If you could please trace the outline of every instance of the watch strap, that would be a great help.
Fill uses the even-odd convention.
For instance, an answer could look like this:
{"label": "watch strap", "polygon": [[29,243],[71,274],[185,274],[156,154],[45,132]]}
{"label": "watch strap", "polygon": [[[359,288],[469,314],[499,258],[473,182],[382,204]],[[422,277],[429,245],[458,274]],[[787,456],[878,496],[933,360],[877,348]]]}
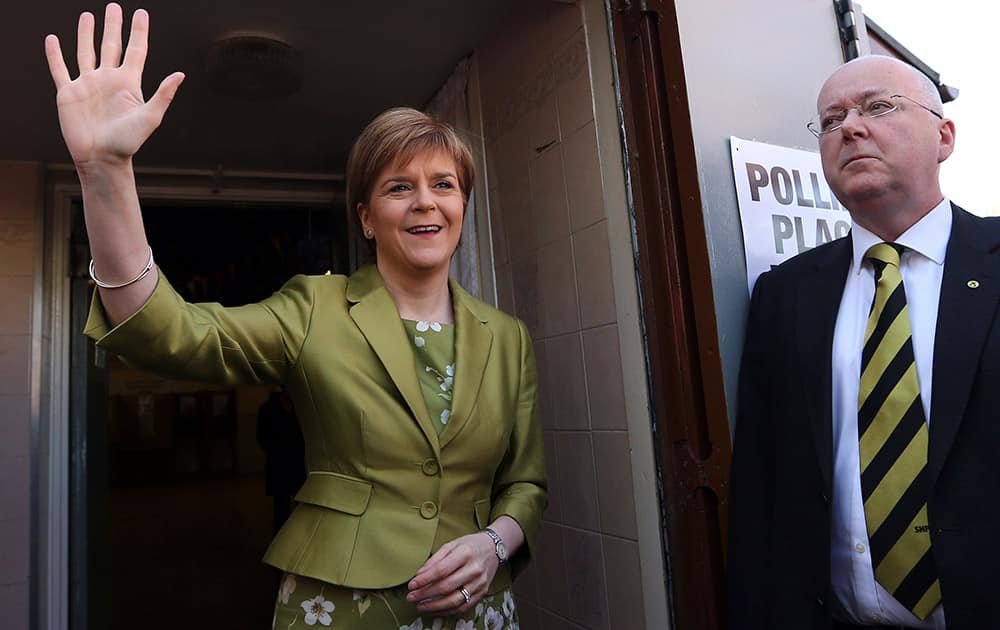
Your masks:
{"label": "watch strap", "polygon": [[[491,528],[488,527],[481,530],[491,538],[495,546],[495,552],[502,566],[507,560],[506,555],[506,548],[502,538]],[[501,546],[504,550],[505,553],[501,554]]]}

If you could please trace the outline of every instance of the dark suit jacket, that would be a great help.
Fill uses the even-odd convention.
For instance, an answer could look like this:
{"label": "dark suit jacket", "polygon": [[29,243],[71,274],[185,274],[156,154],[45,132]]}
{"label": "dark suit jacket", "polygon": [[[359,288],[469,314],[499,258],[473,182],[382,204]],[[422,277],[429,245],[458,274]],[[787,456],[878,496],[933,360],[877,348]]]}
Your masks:
{"label": "dark suit jacket", "polygon": [[[759,277],[751,302],[741,374],[730,494],[728,563],[729,629],[808,630],[830,628],[830,543],[833,449],[831,400],[832,342],[835,322],[851,256],[851,240],[846,237],[800,255]],[[978,218],[953,205],[953,225],[945,262],[935,340],[928,465],[930,489],[928,508],[933,553],[939,574],[948,630],[980,630],[1000,627],[1000,491],[1000,323],[996,320],[1000,286],[1000,220]]]}

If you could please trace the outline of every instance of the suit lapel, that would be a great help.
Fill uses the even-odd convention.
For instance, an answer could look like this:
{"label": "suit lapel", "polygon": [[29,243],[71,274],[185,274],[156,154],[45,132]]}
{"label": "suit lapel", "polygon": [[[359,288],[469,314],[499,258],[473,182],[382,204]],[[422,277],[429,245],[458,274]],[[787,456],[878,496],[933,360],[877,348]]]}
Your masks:
{"label": "suit lapel", "polygon": [[451,281],[451,289],[456,327],[454,395],[450,420],[441,434],[441,448],[445,447],[468,421],[479,394],[485,369],[492,345],[492,333],[485,317],[473,300],[455,281]]}
{"label": "suit lapel", "polygon": [[807,274],[798,282],[795,322],[801,381],[807,403],[818,462],[828,497],[832,489],[833,448],[832,443],[833,424],[832,411],[832,347],[835,323],[851,258],[851,238],[842,238],[832,243],[819,255],[815,257],[811,267],[806,269]]}
{"label": "suit lapel", "polygon": [[350,309],[351,316],[381,362],[402,396],[436,455],[440,456],[439,440],[425,403],[415,369],[415,361],[409,341],[392,297],[385,288],[375,266],[366,266],[351,276],[348,289],[348,299],[355,303]]}
{"label": "suit lapel", "polygon": [[953,222],[944,265],[935,338],[928,462],[928,487],[932,487],[940,472],[962,420],[980,359],[984,342],[992,324],[1000,295],[1000,280],[995,272],[996,261],[992,260],[990,249],[994,246],[995,232],[984,228],[980,221],[953,205]]}

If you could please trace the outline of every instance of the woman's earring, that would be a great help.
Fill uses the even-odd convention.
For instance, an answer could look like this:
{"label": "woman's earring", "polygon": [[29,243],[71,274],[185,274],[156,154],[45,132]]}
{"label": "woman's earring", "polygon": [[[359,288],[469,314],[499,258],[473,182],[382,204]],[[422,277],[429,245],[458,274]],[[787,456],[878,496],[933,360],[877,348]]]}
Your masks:
{"label": "woman's earring", "polygon": [[369,227],[365,229],[364,233],[366,238],[370,239],[373,237],[374,233],[373,229]]}

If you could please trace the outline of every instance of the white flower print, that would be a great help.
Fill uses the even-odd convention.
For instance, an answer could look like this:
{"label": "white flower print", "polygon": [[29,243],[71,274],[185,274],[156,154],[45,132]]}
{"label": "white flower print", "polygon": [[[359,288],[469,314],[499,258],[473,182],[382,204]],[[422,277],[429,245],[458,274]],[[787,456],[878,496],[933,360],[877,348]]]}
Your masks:
{"label": "white flower print", "polygon": [[514,600],[512,596],[510,591],[504,591],[504,595],[503,600],[502,609],[504,616],[510,619],[512,618],[515,610]]}
{"label": "white flower print", "polygon": [[354,590],[352,596],[354,601],[358,601],[358,611],[359,615],[364,615],[367,610],[371,605],[371,601],[367,592],[359,590]]}
{"label": "white flower print", "polygon": [[437,395],[448,401],[452,401],[452,390],[454,382],[454,363],[445,367],[445,372],[448,376],[443,375],[431,366],[425,366],[425,371],[433,374],[439,383],[441,392]]}
{"label": "white flower print", "polygon": [[449,392],[453,388],[455,368],[454,364],[449,364],[451,365],[447,365],[445,371],[447,375],[441,382],[440,387],[444,392]]}
{"label": "white flower print", "polygon": [[478,621],[483,615],[484,611],[484,604],[481,602],[477,604],[475,611],[475,617]]}
{"label": "white flower print", "polygon": [[440,420],[443,425],[447,425],[448,422],[450,418],[450,410],[447,409],[443,411],[442,412],[440,416]]}
{"label": "white flower print", "polygon": [[435,332],[441,332],[442,328],[441,324],[437,322],[421,321],[416,322],[416,330],[420,332],[425,332],[429,329]]}
{"label": "white flower print", "polygon": [[455,630],[475,630],[474,622],[471,620],[458,620],[455,626]]}
{"label": "white flower print", "polygon": [[432,623],[431,630],[441,630],[443,625],[443,620],[440,618],[435,618]]}
{"label": "white flower print", "polygon": [[335,608],[334,603],[325,599],[322,595],[317,595],[315,598],[306,600],[302,602],[301,606],[306,613],[304,620],[305,624],[310,626],[314,625],[318,622],[324,626],[330,626],[332,622],[331,614]]}
{"label": "white flower print", "polygon": [[418,618],[410,624],[405,626],[401,626],[399,630],[423,630],[423,623],[422,618]]}
{"label": "white flower print", "polygon": [[501,630],[504,625],[504,618],[500,611],[491,607],[487,608],[484,624],[484,628],[487,630]]}
{"label": "white flower print", "polygon": [[418,336],[414,336],[414,345],[419,348],[423,348],[426,344],[426,340],[422,337]]}
{"label": "white flower print", "polygon": [[296,590],[296,579],[294,574],[286,574],[285,578],[282,582],[279,593],[279,598],[282,604],[288,604],[289,598]]}

